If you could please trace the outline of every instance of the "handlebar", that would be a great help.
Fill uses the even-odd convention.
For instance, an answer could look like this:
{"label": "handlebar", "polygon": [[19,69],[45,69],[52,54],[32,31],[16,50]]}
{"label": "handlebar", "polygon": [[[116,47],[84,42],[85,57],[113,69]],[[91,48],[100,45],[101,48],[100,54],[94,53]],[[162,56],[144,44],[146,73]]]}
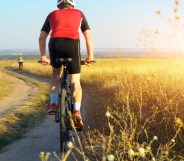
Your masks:
{"label": "handlebar", "polygon": [[[81,60],[81,65],[89,65],[93,63],[96,63],[96,60],[89,61],[85,60]],[[38,60],[38,63],[44,65],[51,65],[49,61],[49,63],[41,60]]]}
{"label": "handlebar", "polygon": [[81,65],[88,65],[94,63],[96,63],[96,60],[89,61],[85,60],[81,60]]}
{"label": "handlebar", "polygon": [[38,60],[38,64],[47,65],[51,65],[50,62],[47,62],[42,60]]}

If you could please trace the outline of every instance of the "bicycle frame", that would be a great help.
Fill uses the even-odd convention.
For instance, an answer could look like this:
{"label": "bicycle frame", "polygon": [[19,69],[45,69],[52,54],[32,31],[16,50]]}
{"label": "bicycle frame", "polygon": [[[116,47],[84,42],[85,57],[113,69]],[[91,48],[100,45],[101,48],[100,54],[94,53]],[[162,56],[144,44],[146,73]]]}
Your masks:
{"label": "bicycle frame", "polygon": [[[63,107],[60,109],[65,108],[67,109],[65,109],[66,111],[66,115],[68,111],[71,111],[71,87],[70,85],[68,71],[66,65],[63,65],[63,75],[60,81],[58,96],[58,99],[59,107]],[[64,90],[66,91],[65,102],[65,104],[66,102],[65,107],[62,106],[62,91]],[[55,121],[58,122],[60,121],[60,115],[59,115],[61,111],[58,111],[58,112],[55,118]]]}
{"label": "bicycle frame", "polygon": [[72,61],[69,59],[59,59],[61,62],[63,66],[63,71],[58,94],[58,110],[55,117],[55,121],[60,123],[60,146],[61,152],[65,152],[66,150],[66,144],[68,140],[69,142],[69,130],[72,130],[71,126],[70,121],[72,117],[71,106],[71,86],[70,84],[68,71],[67,66],[68,63]]}

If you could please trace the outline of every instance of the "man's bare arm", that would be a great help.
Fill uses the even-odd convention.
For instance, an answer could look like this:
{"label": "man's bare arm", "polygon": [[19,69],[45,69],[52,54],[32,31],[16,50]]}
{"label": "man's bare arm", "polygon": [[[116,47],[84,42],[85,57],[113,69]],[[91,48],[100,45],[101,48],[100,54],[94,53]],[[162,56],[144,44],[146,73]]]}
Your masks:
{"label": "man's bare arm", "polygon": [[46,57],[46,40],[48,36],[48,34],[46,32],[42,31],[41,32],[39,38],[39,45],[41,60],[44,61],[49,62],[49,61]]}
{"label": "man's bare arm", "polygon": [[87,54],[88,54],[87,59],[90,61],[94,60],[93,47],[93,40],[91,31],[89,29],[83,32],[83,34],[86,42]]}

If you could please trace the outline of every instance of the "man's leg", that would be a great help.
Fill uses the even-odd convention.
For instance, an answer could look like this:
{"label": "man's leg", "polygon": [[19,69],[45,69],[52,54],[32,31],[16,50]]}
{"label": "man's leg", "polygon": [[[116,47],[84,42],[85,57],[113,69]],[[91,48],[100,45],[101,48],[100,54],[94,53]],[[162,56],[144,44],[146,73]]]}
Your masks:
{"label": "man's leg", "polygon": [[74,110],[76,110],[80,111],[80,107],[82,98],[82,90],[80,82],[80,74],[71,74],[70,76],[70,80],[72,87],[72,101],[74,105]]}
{"label": "man's leg", "polygon": [[56,92],[57,94],[58,90],[58,87],[60,79],[61,72],[61,68],[53,68],[53,72],[51,76],[50,85],[50,91],[52,92]]}
{"label": "man's leg", "polygon": [[60,77],[61,72],[61,68],[57,69],[58,68],[53,68],[53,72],[51,76],[50,85],[50,106],[48,111],[49,115],[50,113],[51,115],[56,113],[58,100],[58,88]]}
{"label": "man's leg", "polygon": [[74,113],[73,113],[75,118],[77,119],[77,122],[75,122],[76,124],[75,126],[79,128],[82,128],[83,126],[82,120],[81,116],[80,111],[82,96],[82,90],[80,82],[80,74],[71,74],[70,76],[70,80],[72,87],[72,97],[73,107]]}

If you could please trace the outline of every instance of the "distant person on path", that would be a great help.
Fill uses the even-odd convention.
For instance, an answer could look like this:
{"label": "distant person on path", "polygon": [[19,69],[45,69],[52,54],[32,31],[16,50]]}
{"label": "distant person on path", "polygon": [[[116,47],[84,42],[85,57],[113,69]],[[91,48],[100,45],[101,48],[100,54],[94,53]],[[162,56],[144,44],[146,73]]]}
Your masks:
{"label": "distant person on path", "polygon": [[24,62],[22,54],[20,53],[18,56],[18,61],[19,67],[19,71],[22,71],[23,69],[23,62]]}
{"label": "distant person on path", "polygon": [[[94,60],[93,53],[93,44],[92,35],[87,21],[84,14],[79,10],[74,8],[75,4],[74,0],[58,0],[57,4],[58,10],[53,11],[48,15],[42,28],[41,33],[39,39],[39,44],[42,64],[51,63],[53,68],[53,72],[51,77],[50,88],[51,93],[50,94],[50,99],[51,99],[49,108],[48,113],[51,114],[55,114],[57,110],[57,106],[58,94],[57,94],[59,79],[61,71],[61,66],[56,61],[57,58],[72,58],[72,62],[69,66],[70,81],[72,86],[72,100],[74,111],[73,116],[81,120],[80,126],[83,127],[82,119],[81,116],[80,111],[82,95],[82,90],[80,82],[81,63],[80,46],[79,33],[79,29],[81,30],[85,39],[86,43],[87,53],[86,62]],[[50,60],[46,56],[46,40],[50,32],[51,31],[50,39],[49,44],[49,48]]]}

